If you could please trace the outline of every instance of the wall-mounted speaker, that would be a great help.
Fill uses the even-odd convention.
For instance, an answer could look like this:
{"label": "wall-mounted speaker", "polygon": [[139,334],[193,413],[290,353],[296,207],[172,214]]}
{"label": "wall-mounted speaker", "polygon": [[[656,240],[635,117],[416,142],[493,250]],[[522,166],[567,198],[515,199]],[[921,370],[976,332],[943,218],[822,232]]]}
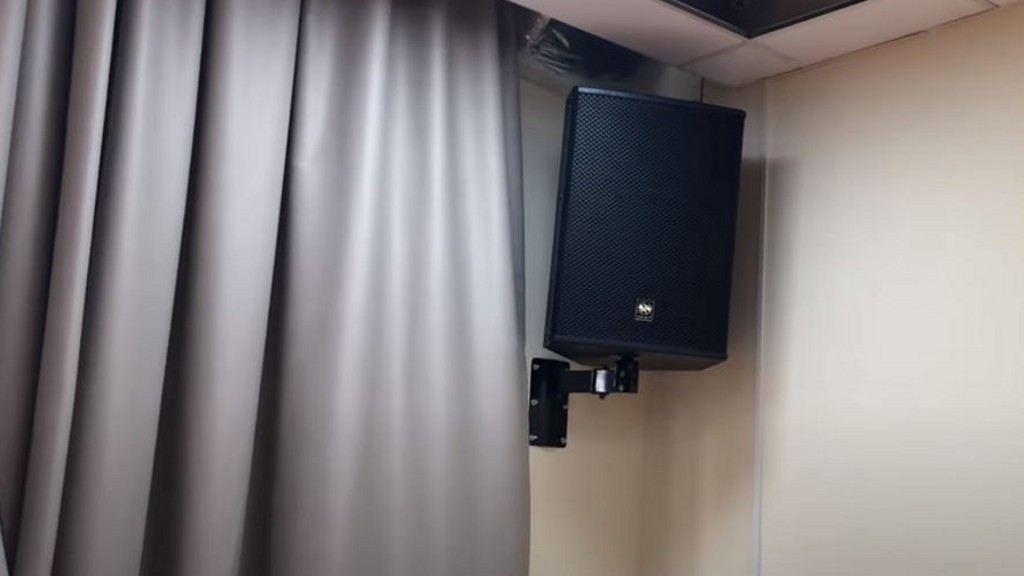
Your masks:
{"label": "wall-mounted speaker", "polygon": [[731,292],[731,280],[745,112],[712,105],[596,89],[576,88],[568,97],[544,346],[575,361],[591,365],[604,365],[619,357],[634,358],[646,369],[701,369],[726,359]]}

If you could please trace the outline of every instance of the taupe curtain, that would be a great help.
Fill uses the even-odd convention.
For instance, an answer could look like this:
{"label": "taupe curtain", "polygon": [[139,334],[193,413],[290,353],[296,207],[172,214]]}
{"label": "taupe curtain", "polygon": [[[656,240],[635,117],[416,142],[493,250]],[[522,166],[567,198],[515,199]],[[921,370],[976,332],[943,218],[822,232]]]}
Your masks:
{"label": "taupe curtain", "polygon": [[527,572],[528,505],[521,325],[521,247],[514,75],[494,0],[0,0],[0,531],[0,575],[123,576],[147,575],[522,576]]}

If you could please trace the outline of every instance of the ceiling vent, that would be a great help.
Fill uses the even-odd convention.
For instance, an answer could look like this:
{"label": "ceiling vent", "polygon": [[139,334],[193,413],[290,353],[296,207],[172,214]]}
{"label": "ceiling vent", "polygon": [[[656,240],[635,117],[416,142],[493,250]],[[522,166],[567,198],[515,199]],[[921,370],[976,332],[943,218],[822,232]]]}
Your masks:
{"label": "ceiling vent", "polygon": [[751,38],[801,22],[859,3],[865,0],[662,0],[667,3],[681,8],[746,37]]}

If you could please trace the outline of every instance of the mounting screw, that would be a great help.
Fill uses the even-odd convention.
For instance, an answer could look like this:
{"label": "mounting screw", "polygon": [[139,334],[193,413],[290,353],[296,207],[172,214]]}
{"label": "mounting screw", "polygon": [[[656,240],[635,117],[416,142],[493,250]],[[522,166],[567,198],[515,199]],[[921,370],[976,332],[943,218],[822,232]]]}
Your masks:
{"label": "mounting screw", "polygon": [[538,438],[538,436],[536,435],[531,434],[530,436],[529,434],[529,440],[532,442],[536,441]]}
{"label": "mounting screw", "polygon": [[565,445],[566,443],[567,445],[567,440],[565,437],[561,437],[560,440],[561,444]]}
{"label": "mounting screw", "polygon": [[532,365],[532,370],[536,371],[540,369],[540,365],[536,363],[535,363],[533,364]]}
{"label": "mounting screw", "polygon": [[568,407],[568,403],[562,405],[563,410],[568,410],[569,406]]}
{"label": "mounting screw", "polygon": [[533,406],[537,406],[539,403],[540,402],[536,399],[531,399],[530,401],[530,405]]}

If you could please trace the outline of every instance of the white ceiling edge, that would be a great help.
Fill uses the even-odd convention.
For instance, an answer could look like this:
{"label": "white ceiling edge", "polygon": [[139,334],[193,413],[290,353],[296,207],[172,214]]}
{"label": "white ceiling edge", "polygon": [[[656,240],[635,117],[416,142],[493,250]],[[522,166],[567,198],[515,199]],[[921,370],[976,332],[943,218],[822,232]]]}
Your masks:
{"label": "white ceiling edge", "polygon": [[803,66],[799,60],[772,50],[755,42],[749,40],[737,46],[683,66],[684,69],[721,85],[731,87],[743,86],[768,77],[788,72]]}
{"label": "white ceiling edge", "polygon": [[[985,0],[870,0],[746,41],[739,46],[685,66],[719,83],[729,86],[741,86],[765,78],[828,60],[921,32],[997,7]],[[742,50],[746,56],[738,63],[732,52]]]}
{"label": "white ceiling edge", "polygon": [[983,0],[870,0],[807,22],[793,26],[759,37],[754,41],[768,48],[796,59],[805,65],[817,63],[930,29],[992,9],[995,6]]}
{"label": "white ceiling edge", "polygon": [[671,65],[680,67],[723,86],[738,87],[917,33],[1003,6],[1016,3],[1022,0],[870,0],[752,39],[747,39],[658,0],[513,0],[522,5]]}

